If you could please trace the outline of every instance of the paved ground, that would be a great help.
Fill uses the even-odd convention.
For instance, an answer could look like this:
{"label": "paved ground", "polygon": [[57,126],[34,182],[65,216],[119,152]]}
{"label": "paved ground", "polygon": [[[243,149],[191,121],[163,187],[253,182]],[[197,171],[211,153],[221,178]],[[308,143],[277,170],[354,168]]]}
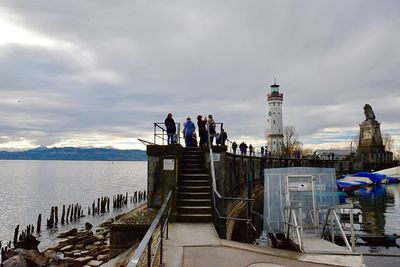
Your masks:
{"label": "paved ground", "polygon": [[288,251],[269,248],[264,248],[256,246],[232,241],[220,240],[212,224],[205,224],[175,223],[170,225],[170,239],[165,241],[164,257],[165,267],[186,267],[221,266],[238,267],[247,266],[251,267],[294,266],[364,266],[360,256],[348,255],[304,254]]}

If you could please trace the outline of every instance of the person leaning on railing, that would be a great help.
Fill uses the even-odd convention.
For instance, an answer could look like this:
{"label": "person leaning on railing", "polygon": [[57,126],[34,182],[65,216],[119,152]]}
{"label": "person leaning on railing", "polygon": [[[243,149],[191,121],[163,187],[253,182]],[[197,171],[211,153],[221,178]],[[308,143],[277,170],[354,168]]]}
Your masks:
{"label": "person leaning on railing", "polygon": [[170,144],[174,144],[176,141],[175,134],[176,136],[176,127],[174,119],[172,117],[172,113],[168,113],[167,117],[165,120],[165,125],[167,133],[167,143]]}

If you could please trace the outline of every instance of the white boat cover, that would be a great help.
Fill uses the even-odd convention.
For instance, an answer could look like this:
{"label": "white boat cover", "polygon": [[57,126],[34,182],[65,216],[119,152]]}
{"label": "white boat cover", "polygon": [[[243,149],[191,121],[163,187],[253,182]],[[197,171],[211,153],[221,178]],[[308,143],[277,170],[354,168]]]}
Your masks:
{"label": "white boat cover", "polygon": [[373,182],[369,179],[371,178],[365,177],[361,177],[349,176],[345,176],[346,177],[342,178],[342,180],[351,181],[359,181],[364,182],[368,184],[372,184]]}
{"label": "white boat cover", "polygon": [[376,173],[383,174],[387,176],[387,177],[391,177],[395,178],[400,179],[400,166],[395,167],[391,168],[378,171],[374,172]]}

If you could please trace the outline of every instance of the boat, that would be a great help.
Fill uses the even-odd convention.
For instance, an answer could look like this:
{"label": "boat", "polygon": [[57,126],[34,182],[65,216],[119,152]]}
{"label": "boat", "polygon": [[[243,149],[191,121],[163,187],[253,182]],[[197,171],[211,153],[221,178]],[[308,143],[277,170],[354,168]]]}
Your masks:
{"label": "boat", "polygon": [[364,185],[366,186],[373,185],[373,183],[371,179],[367,177],[361,177],[353,176],[349,175],[351,176],[344,176],[341,180],[347,181],[351,181],[360,182]]}
{"label": "boat", "polygon": [[337,180],[337,186],[339,191],[350,192],[351,192],[361,187],[361,186],[365,186],[366,183],[357,181],[339,180]]}
{"label": "boat", "polygon": [[364,172],[361,172],[354,174],[351,176],[360,177],[365,177],[369,178],[372,182],[374,184],[381,184],[384,179],[386,176],[382,174],[376,173]]}
{"label": "boat", "polygon": [[398,180],[400,180],[400,166],[395,167],[381,170],[374,172],[375,173],[385,175],[388,177],[395,178]]}

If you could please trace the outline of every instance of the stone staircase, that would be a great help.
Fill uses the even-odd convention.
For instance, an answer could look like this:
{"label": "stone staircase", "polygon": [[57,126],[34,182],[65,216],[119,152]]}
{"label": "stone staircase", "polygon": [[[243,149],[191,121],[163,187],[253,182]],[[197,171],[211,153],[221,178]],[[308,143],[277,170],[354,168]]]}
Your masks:
{"label": "stone staircase", "polygon": [[184,148],[181,167],[181,171],[178,185],[177,208],[177,219],[181,222],[212,222],[211,194],[211,182],[209,174],[205,166],[205,150],[201,148]]}

